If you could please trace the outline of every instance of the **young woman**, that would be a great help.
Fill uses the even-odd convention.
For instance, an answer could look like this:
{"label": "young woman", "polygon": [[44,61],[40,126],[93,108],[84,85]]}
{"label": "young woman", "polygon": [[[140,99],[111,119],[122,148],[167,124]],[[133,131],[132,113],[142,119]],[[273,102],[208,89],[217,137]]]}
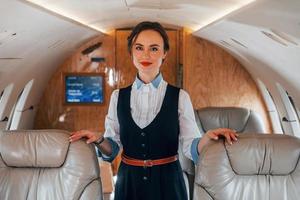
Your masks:
{"label": "young woman", "polygon": [[123,150],[122,157],[122,161],[119,168],[117,181],[115,191],[115,200],[187,200],[187,193],[183,178],[181,167],[177,157],[178,145],[181,142],[184,154],[196,163],[198,158],[198,154],[211,138],[216,140],[221,136],[225,137],[228,143],[237,140],[237,135],[233,130],[227,129],[217,129],[208,131],[200,140],[200,135],[195,121],[193,109],[189,96],[185,91],[171,85],[164,81],[160,69],[161,65],[166,57],[169,49],[168,37],[163,27],[158,22],[142,22],[133,28],[131,35],[128,38],[128,49],[134,64],[138,71],[136,78],[133,84],[128,87],[116,90],[112,94],[108,112],[105,122],[105,133],[103,137],[91,131],[83,130],[72,133],[69,141],[73,142],[83,137],[87,138],[87,143],[94,142],[98,148],[104,160],[111,161],[115,158],[121,147]]}

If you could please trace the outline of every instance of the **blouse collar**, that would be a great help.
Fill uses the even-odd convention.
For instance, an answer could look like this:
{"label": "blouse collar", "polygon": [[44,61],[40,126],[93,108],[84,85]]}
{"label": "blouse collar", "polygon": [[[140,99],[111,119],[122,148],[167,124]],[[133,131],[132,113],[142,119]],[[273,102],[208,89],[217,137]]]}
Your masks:
{"label": "blouse collar", "polygon": [[[157,89],[160,83],[163,79],[162,75],[160,72],[151,82],[151,83],[154,87],[155,88]],[[145,85],[145,84],[138,76],[138,74],[135,79],[136,88],[139,89],[143,86],[141,85]]]}

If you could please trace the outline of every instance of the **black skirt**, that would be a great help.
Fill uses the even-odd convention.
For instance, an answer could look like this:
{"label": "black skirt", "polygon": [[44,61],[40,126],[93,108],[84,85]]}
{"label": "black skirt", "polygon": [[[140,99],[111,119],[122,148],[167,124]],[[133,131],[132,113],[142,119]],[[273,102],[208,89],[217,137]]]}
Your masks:
{"label": "black skirt", "polygon": [[179,161],[176,161],[171,163],[157,166],[147,167],[141,167],[131,166],[126,164],[122,162],[119,168],[117,181],[115,191],[115,200],[187,200],[187,193],[183,177],[183,173]]}

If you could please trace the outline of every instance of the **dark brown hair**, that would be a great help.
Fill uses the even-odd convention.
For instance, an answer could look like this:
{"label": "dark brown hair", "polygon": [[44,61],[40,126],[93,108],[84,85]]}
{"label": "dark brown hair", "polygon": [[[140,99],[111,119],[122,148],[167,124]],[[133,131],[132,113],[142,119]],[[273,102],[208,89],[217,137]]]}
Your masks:
{"label": "dark brown hair", "polygon": [[167,52],[169,49],[169,39],[167,34],[165,30],[160,23],[156,22],[145,21],[138,24],[133,28],[131,33],[128,37],[127,39],[128,43],[128,50],[130,54],[131,52],[131,50],[133,42],[134,42],[139,34],[140,33],[145,30],[153,30],[159,33],[163,39],[164,45],[164,52]]}

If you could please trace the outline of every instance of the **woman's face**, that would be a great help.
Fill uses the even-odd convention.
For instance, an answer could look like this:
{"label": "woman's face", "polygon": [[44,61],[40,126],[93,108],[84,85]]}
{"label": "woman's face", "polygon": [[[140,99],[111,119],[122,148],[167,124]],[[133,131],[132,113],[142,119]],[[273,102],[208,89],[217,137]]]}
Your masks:
{"label": "woman's face", "polygon": [[166,56],[166,53],[164,51],[164,44],[163,39],[159,33],[153,30],[147,30],[140,32],[137,37],[132,46],[132,54],[133,62],[136,68],[137,68],[139,72],[152,74],[153,73],[158,73],[163,60]]}

